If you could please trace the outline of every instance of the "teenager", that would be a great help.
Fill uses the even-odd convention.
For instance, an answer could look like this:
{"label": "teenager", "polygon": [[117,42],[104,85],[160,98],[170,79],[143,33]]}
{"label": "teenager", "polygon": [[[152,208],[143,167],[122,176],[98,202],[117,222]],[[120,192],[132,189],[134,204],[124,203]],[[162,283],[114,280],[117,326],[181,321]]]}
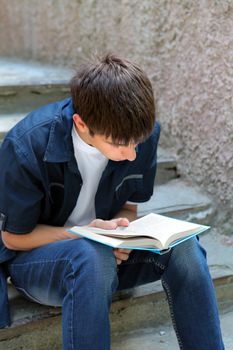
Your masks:
{"label": "teenager", "polygon": [[5,290],[5,276],[10,276],[12,283],[24,295],[32,300],[47,305],[62,306],[63,350],[109,350],[110,346],[109,310],[113,293],[117,290],[161,279],[167,297],[175,330],[181,350],[224,350],[221,334],[217,305],[213,286],[206,261],[205,252],[196,238],[187,241],[161,256],[150,252],[111,248],[73,235],[66,230],[73,225],[89,225],[109,229],[125,226],[137,216],[137,203],[148,201],[153,192],[156,163],[156,152],[159,135],[159,126],[155,121],[155,108],[152,87],[147,75],[138,65],[113,55],[107,55],[101,59],[81,67],[71,82],[71,98],[48,105],[30,113],[7,134],[0,151],[1,170],[0,174],[1,276],[1,327],[10,323]]}

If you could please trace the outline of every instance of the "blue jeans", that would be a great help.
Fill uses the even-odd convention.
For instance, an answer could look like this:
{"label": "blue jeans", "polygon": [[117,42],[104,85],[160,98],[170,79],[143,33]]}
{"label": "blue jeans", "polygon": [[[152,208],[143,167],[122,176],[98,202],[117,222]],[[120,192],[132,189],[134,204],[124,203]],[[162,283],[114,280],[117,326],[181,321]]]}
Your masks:
{"label": "blue jeans", "polygon": [[133,251],[128,261],[123,263],[117,268],[112,249],[103,245],[85,239],[60,241],[26,252],[19,252],[15,258],[9,262],[8,267],[13,284],[25,295],[35,301],[43,304],[62,307],[63,350],[110,350],[110,336],[109,311],[113,293],[118,289],[128,288],[160,279],[168,298],[173,323],[181,350],[224,350],[221,333],[215,294],[212,282],[206,262],[205,252],[195,237],[179,245],[166,254],[160,255],[144,251]]}

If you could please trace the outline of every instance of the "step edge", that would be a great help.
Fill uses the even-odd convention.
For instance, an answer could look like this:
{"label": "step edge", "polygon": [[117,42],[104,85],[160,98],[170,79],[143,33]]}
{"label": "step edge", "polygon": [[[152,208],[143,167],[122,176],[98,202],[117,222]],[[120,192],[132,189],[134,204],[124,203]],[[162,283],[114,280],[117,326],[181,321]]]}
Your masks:
{"label": "step edge", "polygon": [[[147,302],[161,302],[166,301],[166,295],[161,286],[160,290],[152,291],[145,295],[141,295],[133,294],[138,287],[127,290],[124,292],[129,295],[121,299],[114,299],[112,303],[111,310],[110,314],[116,313],[123,308],[127,308],[130,302],[130,306],[132,306],[139,303],[142,304],[146,301]],[[18,320],[14,322],[11,327],[0,330],[0,341],[7,337],[8,340],[9,338],[6,333],[12,334],[15,330],[14,337],[21,333],[24,326],[27,329],[26,325],[31,324],[37,324],[45,319],[49,319],[59,317],[61,316],[61,307],[45,307],[45,311],[39,315],[42,317],[38,318],[38,314],[29,319],[28,320],[28,316],[24,318]],[[216,289],[225,286],[233,284],[233,270],[232,273],[217,277],[213,278],[213,282]],[[22,300],[26,303],[28,301],[20,296],[15,297]],[[232,295],[233,298],[233,292]]]}

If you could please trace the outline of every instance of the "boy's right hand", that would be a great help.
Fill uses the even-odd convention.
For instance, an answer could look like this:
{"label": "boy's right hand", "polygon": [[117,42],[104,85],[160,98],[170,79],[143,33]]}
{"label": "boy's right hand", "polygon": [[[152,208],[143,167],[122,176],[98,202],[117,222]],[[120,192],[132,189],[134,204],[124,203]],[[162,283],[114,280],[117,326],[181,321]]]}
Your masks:
{"label": "boy's right hand", "polygon": [[105,229],[115,229],[118,227],[122,226],[127,227],[129,224],[129,220],[126,218],[118,218],[110,220],[94,219],[89,225],[89,226],[94,227]]}

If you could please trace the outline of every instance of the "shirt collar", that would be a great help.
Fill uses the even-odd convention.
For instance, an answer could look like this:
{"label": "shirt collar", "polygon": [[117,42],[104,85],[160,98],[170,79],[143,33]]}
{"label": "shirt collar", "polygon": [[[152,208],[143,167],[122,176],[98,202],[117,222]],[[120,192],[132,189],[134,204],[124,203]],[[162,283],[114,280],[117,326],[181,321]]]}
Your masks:
{"label": "shirt collar", "polygon": [[[46,150],[44,156],[44,161],[49,162],[55,163],[62,162],[70,162],[69,166],[72,171],[77,171],[77,166],[76,161],[74,155],[74,151],[72,139],[73,116],[75,112],[71,98],[67,98],[69,99],[64,100],[58,114],[53,121],[50,129],[49,138]],[[120,166],[125,167],[129,162],[127,161],[117,162],[109,160],[107,166],[103,175],[106,175],[113,171]],[[136,146],[136,152],[140,151],[139,150],[139,145]]]}
{"label": "shirt collar", "polygon": [[59,110],[52,123],[50,128],[49,137],[46,149],[43,160],[47,162],[66,162],[71,160],[73,156],[74,150],[73,152],[73,147],[71,134],[73,123],[73,119],[72,119],[74,112],[73,104],[71,98],[64,100]]}

